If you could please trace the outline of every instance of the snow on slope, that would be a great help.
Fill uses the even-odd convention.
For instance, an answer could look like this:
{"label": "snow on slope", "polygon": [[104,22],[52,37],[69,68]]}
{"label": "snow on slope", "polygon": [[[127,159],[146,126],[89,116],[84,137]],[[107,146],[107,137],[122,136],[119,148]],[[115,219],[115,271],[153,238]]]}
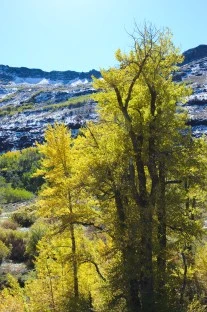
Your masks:
{"label": "snow on slope", "polygon": [[[64,84],[64,82],[60,80],[58,82],[56,79],[56,81],[44,78],[37,78],[27,77],[23,78],[16,76],[12,84],[30,84],[47,85],[51,85]],[[86,79],[75,79],[68,82],[68,84],[69,84],[73,87],[84,84],[87,84],[89,81]]]}

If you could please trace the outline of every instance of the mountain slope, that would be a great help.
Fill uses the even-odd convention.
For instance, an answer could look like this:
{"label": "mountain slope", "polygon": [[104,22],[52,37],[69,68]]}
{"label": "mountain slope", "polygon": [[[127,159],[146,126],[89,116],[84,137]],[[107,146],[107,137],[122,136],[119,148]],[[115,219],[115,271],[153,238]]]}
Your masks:
{"label": "mountain slope", "polygon": [[187,109],[189,116],[189,124],[191,125],[193,134],[195,136],[200,136],[203,134],[207,134],[207,45],[199,45],[198,47],[189,50],[183,53],[185,57],[185,59],[179,71],[175,76],[175,80],[184,82],[191,86],[193,92],[191,96],[188,98],[187,103],[183,106]]}
{"label": "mountain slope", "polygon": [[[93,70],[86,73],[80,73],[72,71],[58,72],[59,71],[45,72],[39,69],[29,69],[24,67],[18,68],[0,65],[0,153],[13,149],[21,149],[33,145],[37,141],[41,142],[43,140],[44,132],[48,124],[53,124],[56,122],[63,122],[69,126],[72,130],[72,134],[76,135],[78,129],[88,120],[97,120],[98,116],[95,110],[96,103],[90,99],[90,94],[96,91],[91,86],[91,76],[100,77],[100,72]],[[188,99],[186,104],[182,106],[187,109],[189,114],[189,123],[192,127],[193,136],[200,136],[207,133],[207,45],[201,45],[197,47],[184,52],[185,59],[179,70],[174,76],[174,80],[178,82],[183,81],[192,86],[193,93]]]}
{"label": "mountain slope", "polygon": [[73,80],[78,80],[76,79],[85,80],[83,79],[91,80],[91,76],[94,76],[98,78],[100,77],[100,72],[95,70],[94,69],[88,72],[64,71],[55,71],[47,72],[40,69],[31,69],[24,67],[11,67],[3,65],[0,65],[0,82],[3,83],[12,83],[10,82],[19,83],[39,83],[43,80],[48,82],[48,84],[53,83],[60,83],[65,84],[69,83]]}
{"label": "mountain slope", "polygon": [[21,149],[33,145],[37,141],[41,142],[47,125],[56,122],[63,122],[69,126],[72,130],[74,136],[78,129],[83,125],[86,120],[93,120],[98,117],[95,112],[95,104],[88,96],[95,91],[91,86],[92,76],[100,78],[100,72],[93,70],[87,73],[80,73],[71,71],[59,72],[55,71],[47,72],[38,69],[18,68],[13,68],[8,66],[0,65],[0,153],[13,149]]}
{"label": "mountain slope", "polygon": [[183,64],[187,64],[191,62],[199,60],[207,56],[207,45],[200,45],[195,48],[190,49],[184,52],[183,54],[185,58]]}

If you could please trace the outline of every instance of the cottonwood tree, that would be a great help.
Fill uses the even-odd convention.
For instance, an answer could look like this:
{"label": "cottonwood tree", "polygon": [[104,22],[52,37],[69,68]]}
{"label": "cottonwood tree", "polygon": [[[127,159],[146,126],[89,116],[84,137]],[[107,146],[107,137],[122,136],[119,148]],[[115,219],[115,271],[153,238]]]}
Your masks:
{"label": "cottonwood tree", "polygon": [[[186,114],[177,111],[177,103],[184,101],[190,91],[182,84],[176,84],[173,80],[172,74],[177,68],[177,64],[182,62],[183,58],[173,44],[168,30],[162,32],[151,27],[146,26],[142,32],[137,27],[135,33],[132,37],[134,42],[134,47],[127,55],[117,50],[116,57],[119,63],[117,67],[101,71],[103,80],[95,80],[94,86],[101,91],[94,98],[99,102],[100,124],[107,123],[109,127],[113,123],[124,135],[120,136],[120,145],[124,146],[121,140],[127,141],[128,164],[126,168],[126,150],[125,154],[125,163],[118,164],[123,169],[122,176],[122,181],[119,185],[115,183],[114,198],[119,223],[125,229],[123,237],[119,237],[123,244],[126,242],[126,237],[131,237],[124,249],[127,259],[123,256],[123,266],[131,268],[134,272],[128,282],[128,291],[129,295],[126,299],[128,311],[155,311],[156,304],[166,296],[167,270],[167,226],[171,219],[168,213],[168,194],[171,187],[184,197],[178,198],[179,202],[175,204],[174,209],[187,217],[183,221],[183,231],[190,230],[185,225],[193,222],[190,210],[186,205],[187,195],[189,189],[186,185],[189,174],[194,166],[193,161],[188,163],[184,160],[189,157],[195,147],[190,138],[189,129],[186,125]],[[198,180],[190,182],[192,187],[200,178],[205,178],[200,172],[201,165],[197,163],[196,168]],[[127,222],[131,215],[135,216],[133,225]],[[132,239],[132,228],[135,228]],[[196,158],[200,156],[198,149]],[[198,196],[195,191],[194,199]],[[180,158],[178,165],[175,163]],[[195,231],[194,235],[200,231]]]}

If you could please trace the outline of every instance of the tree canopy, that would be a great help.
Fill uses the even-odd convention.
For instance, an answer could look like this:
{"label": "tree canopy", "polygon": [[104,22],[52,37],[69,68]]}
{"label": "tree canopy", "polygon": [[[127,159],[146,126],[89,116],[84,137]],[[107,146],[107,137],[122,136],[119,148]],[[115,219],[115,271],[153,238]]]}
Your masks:
{"label": "tree canopy", "polygon": [[[38,254],[36,262],[37,277],[26,284],[23,294],[19,292],[16,301],[24,306],[24,295],[27,299],[26,306],[32,311],[125,311],[129,312],[180,311],[195,311],[194,308],[203,309],[202,302],[193,297],[204,292],[203,284],[198,282],[199,276],[205,277],[203,259],[204,247],[200,247],[201,257],[195,257],[196,250],[203,233],[202,215],[205,210],[206,192],[207,152],[205,139],[192,139],[190,128],[187,124],[187,115],[181,106],[191,91],[182,83],[174,83],[173,74],[183,60],[182,54],[173,46],[169,30],[160,31],[148,25],[141,30],[136,27],[132,36],[133,48],[128,54],[117,51],[116,58],[118,63],[116,67],[101,71],[102,79],[94,79],[94,86],[99,92],[93,95],[98,104],[99,120],[95,123],[89,122],[76,139],[72,139],[66,126],[56,124],[47,128],[45,136],[45,144],[37,146],[43,156],[41,167],[35,175],[44,177],[45,182],[39,195],[39,215],[48,226],[48,230],[38,245]],[[11,300],[11,294],[3,294],[1,298]]]}

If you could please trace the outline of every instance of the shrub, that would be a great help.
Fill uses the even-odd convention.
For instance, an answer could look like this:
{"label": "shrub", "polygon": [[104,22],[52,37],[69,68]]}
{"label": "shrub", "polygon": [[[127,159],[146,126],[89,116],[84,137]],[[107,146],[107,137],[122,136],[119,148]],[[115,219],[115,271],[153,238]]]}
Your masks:
{"label": "shrub", "polygon": [[1,227],[5,229],[9,229],[16,230],[18,226],[18,223],[10,219],[8,219],[6,220],[1,223]]}
{"label": "shrub", "polygon": [[205,312],[207,307],[206,305],[201,304],[201,302],[196,298],[194,298],[189,304],[187,308],[187,312]]}
{"label": "shrub", "polygon": [[0,240],[3,242],[5,242],[6,238],[6,234],[7,230],[6,232],[3,228],[0,227]]}
{"label": "shrub", "polygon": [[10,253],[10,249],[0,240],[0,263],[2,263],[3,259],[7,257],[8,257],[9,253]]}
{"label": "shrub", "polygon": [[26,247],[26,254],[28,255],[30,262],[29,264],[32,265],[33,261],[38,254],[37,245],[38,243],[42,238],[45,234],[47,230],[47,225],[43,223],[38,222],[34,224],[30,229],[29,235]]}
{"label": "shrub", "polygon": [[0,155],[0,170],[3,177],[0,177],[0,187],[8,187],[9,184],[13,189],[20,189],[22,188],[28,191],[36,193],[40,187],[44,182],[43,177],[36,177],[38,178],[33,177],[33,173],[37,170],[41,158],[41,154],[39,153],[37,148],[31,147],[20,151],[11,151],[4,154]]}
{"label": "shrub", "polygon": [[0,231],[0,239],[6,246],[6,247],[10,249],[10,252],[9,259],[14,261],[17,262],[22,262],[26,260],[27,258],[25,254],[26,246],[26,234],[22,232],[16,230],[6,229],[8,230],[4,230]]}
{"label": "shrub", "polygon": [[26,241],[25,236],[23,233],[16,231],[12,231],[12,229],[9,235],[8,234],[7,242],[12,245],[11,253],[9,258],[14,261],[18,262],[22,262],[26,260],[27,258],[25,255],[26,245]]}
{"label": "shrub", "polygon": [[14,212],[13,212],[11,217],[13,221],[18,223],[20,226],[25,227],[30,227],[36,220],[35,210],[35,206],[33,204],[32,206],[24,207]]}
{"label": "shrub", "polygon": [[14,189],[10,186],[6,187],[0,188],[0,192],[2,200],[5,203],[13,203],[21,201],[24,201],[32,199],[34,195],[30,192],[23,189],[18,188]]}

